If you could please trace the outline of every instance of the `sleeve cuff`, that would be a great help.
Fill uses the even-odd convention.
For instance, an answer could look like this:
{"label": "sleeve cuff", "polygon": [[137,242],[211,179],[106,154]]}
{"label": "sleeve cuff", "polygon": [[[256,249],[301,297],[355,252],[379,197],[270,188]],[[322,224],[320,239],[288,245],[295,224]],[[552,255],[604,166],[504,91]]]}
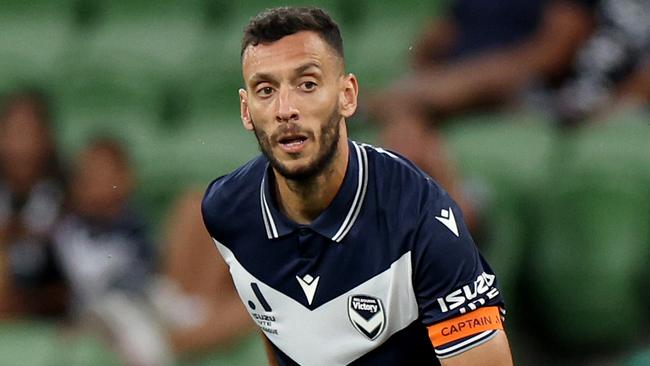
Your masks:
{"label": "sleeve cuff", "polygon": [[440,359],[451,357],[462,353],[480,345],[490,340],[496,335],[498,330],[488,330],[462,340],[457,342],[453,342],[443,347],[439,347],[435,349],[436,356]]}

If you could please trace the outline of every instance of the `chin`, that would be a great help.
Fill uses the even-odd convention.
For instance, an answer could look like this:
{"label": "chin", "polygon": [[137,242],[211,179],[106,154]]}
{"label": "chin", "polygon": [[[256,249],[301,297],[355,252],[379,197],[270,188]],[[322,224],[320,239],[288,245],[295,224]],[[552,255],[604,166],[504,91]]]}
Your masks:
{"label": "chin", "polygon": [[307,159],[300,159],[300,161],[281,162],[278,164],[274,164],[275,170],[282,176],[287,179],[294,180],[307,180],[313,177],[319,173],[319,172],[311,161],[304,161]]}
{"label": "chin", "polygon": [[284,177],[289,178],[298,177],[300,176],[309,175],[310,167],[308,164],[300,164],[290,163],[288,164],[282,164],[282,166],[276,167],[277,169]]}

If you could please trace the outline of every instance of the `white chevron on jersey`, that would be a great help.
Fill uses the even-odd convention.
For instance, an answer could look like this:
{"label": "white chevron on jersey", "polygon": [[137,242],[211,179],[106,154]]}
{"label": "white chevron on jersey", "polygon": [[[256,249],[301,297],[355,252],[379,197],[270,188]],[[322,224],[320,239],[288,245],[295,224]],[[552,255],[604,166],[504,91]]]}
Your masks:
{"label": "white chevron on jersey", "polygon": [[[264,331],[266,336],[285,354],[301,365],[326,366],[348,364],[375,349],[396,333],[405,328],[418,318],[418,309],[412,283],[411,251],[405,253],[386,270],[313,310],[308,309],[299,302],[269,286],[248,272],[238,261],[230,250],[218,241],[214,240],[218,249],[228,264],[238,292],[252,318]],[[348,297],[354,295],[365,295],[380,298],[385,307],[386,319],[385,329],[375,340],[371,340],[356,330],[348,316]],[[251,287],[252,282],[257,283],[262,294],[272,309],[267,313],[258,305],[254,309],[249,305],[257,299]],[[327,347],[322,346],[323,339],[327,339]]]}

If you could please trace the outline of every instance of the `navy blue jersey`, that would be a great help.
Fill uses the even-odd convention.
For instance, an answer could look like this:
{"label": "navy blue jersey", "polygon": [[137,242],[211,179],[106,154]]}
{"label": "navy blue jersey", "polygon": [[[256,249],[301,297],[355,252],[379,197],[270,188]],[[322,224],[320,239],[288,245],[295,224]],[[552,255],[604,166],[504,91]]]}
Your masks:
{"label": "navy blue jersey", "polygon": [[[273,195],[273,172],[266,157],[259,156],[230,174],[217,179],[209,186],[202,204],[204,223],[229,266],[237,290],[252,317],[272,344],[280,365],[438,365],[437,357],[449,357],[488,340],[497,332],[491,323],[500,323],[500,316],[465,319],[474,309],[502,308],[494,274],[480,255],[463,221],[461,211],[440,186],[405,159],[389,151],[350,141],[348,166],[341,188],[327,209],[309,225],[299,225],[286,218],[279,210]],[[431,345],[434,338],[444,340],[438,346]]]}

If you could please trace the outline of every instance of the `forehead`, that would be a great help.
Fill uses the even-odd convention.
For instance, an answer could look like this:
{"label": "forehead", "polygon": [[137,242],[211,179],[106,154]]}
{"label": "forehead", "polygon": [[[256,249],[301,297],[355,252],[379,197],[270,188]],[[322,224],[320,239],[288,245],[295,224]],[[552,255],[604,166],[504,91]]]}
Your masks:
{"label": "forehead", "polygon": [[247,47],[243,55],[242,64],[242,69],[245,79],[256,73],[270,73],[281,72],[287,70],[292,70],[306,63],[311,62],[321,67],[322,69],[335,66],[340,63],[340,58],[337,54],[317,33],[309,31],[303,31],[284,37],[277,41],[270,43],[261,43],[257,45]]}

